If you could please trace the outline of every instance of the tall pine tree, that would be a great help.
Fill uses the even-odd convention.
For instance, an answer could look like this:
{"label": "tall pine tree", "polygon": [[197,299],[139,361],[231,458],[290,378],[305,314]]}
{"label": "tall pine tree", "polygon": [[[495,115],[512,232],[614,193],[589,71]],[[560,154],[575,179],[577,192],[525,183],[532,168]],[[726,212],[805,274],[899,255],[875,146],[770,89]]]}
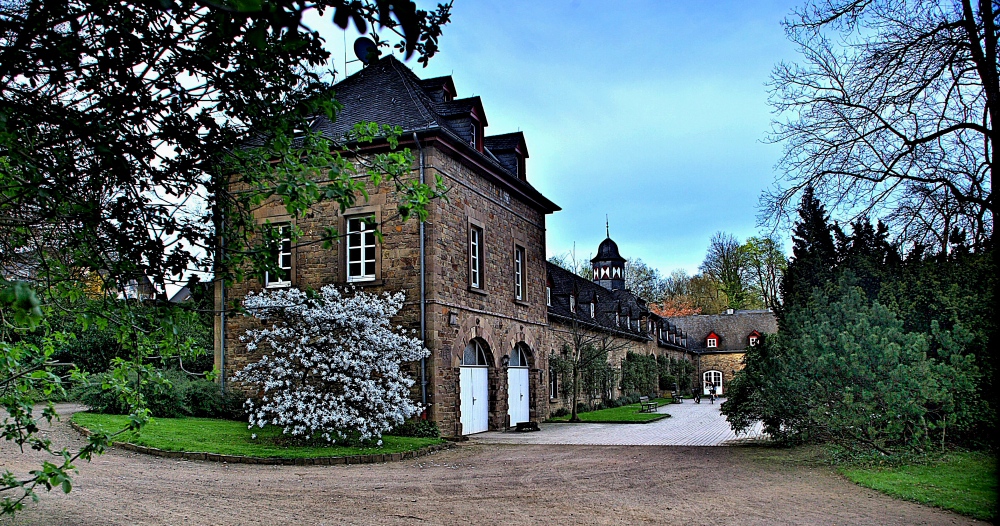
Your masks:
{"label": "tall pine tree", "polygon": [[785,313],[792,309],[804,306],[808,301],[814,288],[819,287],[833,280],[837,257],[833,236],[833,229],[829,223],[829,218],[822,203],[816,198],[811,187],[806,187],[798,212],[799,218],[793,229],[793,253],[781,282],[782,305],[778,312],[779,321],[783,322]]}

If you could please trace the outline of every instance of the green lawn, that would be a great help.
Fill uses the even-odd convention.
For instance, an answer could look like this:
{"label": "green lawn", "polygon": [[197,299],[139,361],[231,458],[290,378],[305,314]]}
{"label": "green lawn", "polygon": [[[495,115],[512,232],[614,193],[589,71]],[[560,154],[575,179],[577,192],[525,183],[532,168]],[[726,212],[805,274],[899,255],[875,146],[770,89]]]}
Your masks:
{"label": "green lawn", "polygon": [[[130,433],[117,437],[116,441],[173,451],[200,452],[263,458],[298,458],[333,457],[393,453],[416,450],[426,446],[442,443],[443,439],[384,436],[382,447],[359,447],[307,445],[291,445],[279,428],[269,427],[262,429],[249,430],[245,422],[200,418],[156,418],[143,428],[140,435]],[[82,426],[95,431],[101,430],[113,432],[126,427],[128,417],[81,412],[73,415],[72,420]],[[258,434],[256,439],[251,438],[252,433]]]}
{"label": "green lawn", "polygon": [[852,467],[841,468],[842,474],[855,483],[900,498],[946,509],[983,520],[996,520],[997,484],[996,459],[982,453],[950,453],[938,460],[924,464],[908,465],[898,467],[865,469]]}
{"label": "green lawn", "polygon": [[[662,419],[670,415],[659,413],[640,413],[640,404],[632,404],[615,408],[611,408],[581,413],[578,414],[581,422],[596,423],[646,423]],[[569,422],[570,415],[559,417],[554,417],[549,420],[551,422]],[[655,400],[662,406],[671,403],[671,398],[660,398]]]}

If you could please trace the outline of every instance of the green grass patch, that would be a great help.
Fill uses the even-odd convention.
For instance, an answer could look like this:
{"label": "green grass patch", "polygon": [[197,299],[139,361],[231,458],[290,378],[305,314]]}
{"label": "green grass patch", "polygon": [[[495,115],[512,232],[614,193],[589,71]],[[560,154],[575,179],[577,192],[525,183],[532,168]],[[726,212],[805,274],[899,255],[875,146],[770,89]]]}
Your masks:
{"label": "green grass patch", "polygon": [[[137,434],[130,432],[115,438],[119,442],[129,442],[137,445],[171,451],[201,452],[262,458],[299,458],[332,457],[393,453],[416,450],[426,446],[442,443],[443,439],[384,436],[382,447],[371,447],[312,444],[302,445],[291,440],[276,427],[249,430],[245,422],[200,418],[155,418]],[[115,432],[127,426],[127,416],[78,412],[71,417],[74,422],[93,431]],[[254,432],[257,436],[256,440],[251,437]]]}
{"label": "green grass patch", "polygon": [[[615,408],[609,408],[581,413],[577,414],[581,422],[594,423],[647,423],[663,419],[669,417],[669,414],[657,413],[640,413],[640,404],[631,404]],[[570,416],[566,416],[550,418],[549,422],[569,422]],[[661,406],[671,403],[671,398],[659,398],[657,400]]]}
{"label": "green grass patch", "polygon": [[949,510],[983,520],[992,521],[996,519],[997,482],[996,459],[983,453],[970,453],[954,452],[925,463],[904,465],[896,467],[882,467],[870,468],[844,467],[840,468],[841,473],[853,482],[895,497]]}

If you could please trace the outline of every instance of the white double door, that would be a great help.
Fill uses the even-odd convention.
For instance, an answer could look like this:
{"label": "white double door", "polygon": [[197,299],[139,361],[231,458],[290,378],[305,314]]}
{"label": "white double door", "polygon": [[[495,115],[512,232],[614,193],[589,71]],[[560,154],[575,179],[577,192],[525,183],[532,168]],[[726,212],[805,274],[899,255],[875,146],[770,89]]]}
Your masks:
{"label": "white double door", "polygon": [[462,366],[460,370],[460,405],[462,432],[465,435],[482,432],[488,430],[489,401],[488,396],[488,367],[468,367]]}
{"label": "white double door", "polygon": [[720,371],[708,371],[703,374],[703,395],[710,395],[710,385],[716,385],[716,394],[721,397],[723,393],[722,374]]}
{"label": "white double door", "polygon": [[529,367],[510,367],[508,370],[508,412],[510,425],[513,426],[520,422],[526,422],[530,420],[529,397]]}

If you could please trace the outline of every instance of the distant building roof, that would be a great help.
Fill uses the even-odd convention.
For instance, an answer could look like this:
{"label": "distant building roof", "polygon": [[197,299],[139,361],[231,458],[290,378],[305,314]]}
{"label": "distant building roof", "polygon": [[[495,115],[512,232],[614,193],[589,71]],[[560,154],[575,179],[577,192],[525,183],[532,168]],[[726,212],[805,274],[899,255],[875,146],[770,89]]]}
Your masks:
{"label": "distant building roof", "polygon": [[[748,338],[754,331],[773,334],[777,332],[777,322],[774,313],[769,310],[737,310],[730,314],[706,315],[696,315],[670,318],[670,322],[688,335],[688,348],[695,352],[730,352],[745,351],[748,344]],[[706,339],[713,331],[719,338],[716,348],[706,348]]]}

